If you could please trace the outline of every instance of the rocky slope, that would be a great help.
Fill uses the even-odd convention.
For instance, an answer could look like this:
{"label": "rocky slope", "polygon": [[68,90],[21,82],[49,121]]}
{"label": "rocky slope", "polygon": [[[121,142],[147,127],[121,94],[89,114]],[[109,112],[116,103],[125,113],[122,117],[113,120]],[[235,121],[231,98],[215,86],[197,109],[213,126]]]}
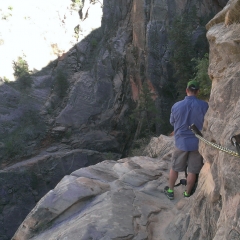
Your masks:
{"label": "rocky slope", "polygon": [[[167,30],[175,16],[196,6],[199,19],[221,10],[228,1],[155,1],[131,0],[75,1],[65,0],[60,2],[54,0],[37,2],[36,1],[1,1],[0,58],[1,67],[0,72],[1,79],[0,96],[1,101],[0,112],[0,165],[1,169],[0,202],[0,235],[2,239],[9,239],[30,210],[43,195],[56,185],[63,176],[81,167],[85,167],[107,159],[118,159],[126,153],[136,131],[139,118],[132,124],[128,116],[136,107],[144,82],[154,93],[159,117],[168,119],[170,106],[174,100],[163,95],[164,86],[172,79],[173,73],[169,63],[170,51]],[[204,35],[206,30],[199,28],[193,34],[195,40]],[[158,127],[158,132],[161,132],[161,123]],[[26,208],[26,198],[28,203]]]}
{"label": "rocky slope", "polygon": [[[156,138],[151,146],[152,151],[158,151],[164,157],[160,159],[147,157],[139,157],[127,158],[116,161],[104,161],[93,166],[80,169],[63,178],[57,186],[39,201],[37,205],[23,222],[14,236],[12,240],[30,239],[96,239],[167,239],[163,232],[163,230],[178,211],[175,207],[174,212],[171,209],[176,201],[171,202],[167,199],[162,190],[166,183],[170,163],[171,153],[173,146],[173,137],[160,136],[160,138]],[[177,200],[181,198],[183,189],[178,189],[176,194]]]}

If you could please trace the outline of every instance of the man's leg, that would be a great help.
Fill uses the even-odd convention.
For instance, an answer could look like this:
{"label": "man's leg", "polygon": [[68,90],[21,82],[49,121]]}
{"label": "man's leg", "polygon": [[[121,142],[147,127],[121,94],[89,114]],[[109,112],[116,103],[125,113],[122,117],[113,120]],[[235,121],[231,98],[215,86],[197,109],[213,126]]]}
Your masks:
{"label": "man's leg", "polygon": [[187,187],[186,194],[190,196],[192,190],[195,184],[196,180],[196,173],[199,173],[203,165],[203,159],[201,155],[200,155],[198,151],[191,151],[190,153],[189,151],[188,162],[188,172],[187,183]]}
{"label": "man's leg", "polygon": [[174,171],[171,167],[169,175],[169,187],[172,191],[174,189],[175,183],[178,177],[178,172]]}
{"label": "man's leg", "polygon": [[178,172],[184,171],[184,170],[186,167],[188,152],[183,151],[176,148],[175,147],[172,157],[172,166],[170,170],[169,177],[169,186],[167,186],[164,188],[164,192],[170,200],[173,200],[174,198],[174,189],[175,183],[178,177]]}
{"label": "man's leg", "polygon": [[191,191],[195,183],[196,179],[196,174],[192,173],[188,173],[187,180],[187,188],[186,192],[189,196],[191,193]]}

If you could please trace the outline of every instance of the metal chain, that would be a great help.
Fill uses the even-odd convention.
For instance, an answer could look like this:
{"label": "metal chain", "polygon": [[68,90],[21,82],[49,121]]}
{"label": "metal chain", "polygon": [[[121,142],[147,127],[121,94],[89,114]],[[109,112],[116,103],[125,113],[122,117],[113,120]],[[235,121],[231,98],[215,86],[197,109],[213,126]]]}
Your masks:
{"label": "metal chain", "polygon": [[222,147],[222,146],[215,143],[211,142],[207,140],[201,136],[195,133],[194,133],[197,138],[204,142],[208,145],[213,147],[219,150],[227,153],[233,156],[239,157],[240,159],[240,155],[236,152],[229,149],[225,147]]}

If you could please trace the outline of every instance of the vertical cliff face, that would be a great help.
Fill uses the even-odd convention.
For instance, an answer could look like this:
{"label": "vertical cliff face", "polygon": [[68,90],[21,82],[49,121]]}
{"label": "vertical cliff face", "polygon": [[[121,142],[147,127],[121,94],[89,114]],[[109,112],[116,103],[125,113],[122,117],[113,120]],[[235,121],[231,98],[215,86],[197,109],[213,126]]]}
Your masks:
{"label": "vertical cliff face", "polygon": [[[240,1],[229,1],[228,5],[207,24],[208,31],[207,36],[210,46],[210,57],[209,74],[212,80],[212,87],[211,96],[209,102],[209,109],[206,115],[205,120],[203,134],[205,138],[211,141],[227,147],[232,150],[236,150],[231,144],[230,137],[239,133],[240,120],[239,116],[240,108],[239,102],[240,90],[239,83],[240,51],[239,42],[240,36],[239,11]],[[240,205],[240,200],[239,191],[240,187],[239,180],[239,158],[224,153],[201,142],[200,147],[200,151],[206,161],[201,172],[199,187],[197,192],[185,209],[185,214],[182,215],[183,230],[180,234],[183,239],[212,239],[216,240],[231,239],[240,239],[239,213]]]}
{"label": "vertical cliff face", "polygon": [[[197,48],[197,41],[201,42],[201,47],[204,48],[204,41],[200,40],[205,38],[206,32],[203,25],[201,27],[201,21],[210,17],[221,10],[225,5],[227,1],[161,1],[163,0],[155,1],[137,1],[133,1],[132,15],[133,29],[133,37],[132,42],[129,46],[127,52],[127,59],[131,66],[128,70],[128,74],[132,89],[133,98],[137,100],[141,92],[142,84],[147,81],[149,89],[155,94],[155,103],[158,110],[157,117],[163,121],[157,122],[156,127],[157,132],[160,133],[169,130],[168,122],[169,110],[172,104],[176,101],[177,95],[174,88],[177,80],[183,80],[181,79],[176,79],[174,68],[170,60],[174,49],[172,42],[174,40],[169,38],[169,31],[172,27],[173,21],[184,13],[194,12],[195,16],[190,21],[192,25],[192,34],[191,32],[192,43],[195,49]],[[172,31],[179,31],[179,29],[175,29]]]}

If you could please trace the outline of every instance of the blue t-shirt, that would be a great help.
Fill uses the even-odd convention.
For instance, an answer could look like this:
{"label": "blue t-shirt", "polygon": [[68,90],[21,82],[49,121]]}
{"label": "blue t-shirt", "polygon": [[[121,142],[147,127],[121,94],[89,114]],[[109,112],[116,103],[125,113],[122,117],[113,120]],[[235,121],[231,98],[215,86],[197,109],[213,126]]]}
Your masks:
{"label": "blue t-shirt", "polygon": [[208,109],[208,103],[204,101],[200,100],[194,96],[186,96],[185,99],[174,104],[171,110],[170,123],[174,126],[175,146],[179,149],[185,151],[193,151],[198,150],[198,145],[199,141],[189,128],[190,125],[195,124],[198,129],[202,130],[205,115]]}

